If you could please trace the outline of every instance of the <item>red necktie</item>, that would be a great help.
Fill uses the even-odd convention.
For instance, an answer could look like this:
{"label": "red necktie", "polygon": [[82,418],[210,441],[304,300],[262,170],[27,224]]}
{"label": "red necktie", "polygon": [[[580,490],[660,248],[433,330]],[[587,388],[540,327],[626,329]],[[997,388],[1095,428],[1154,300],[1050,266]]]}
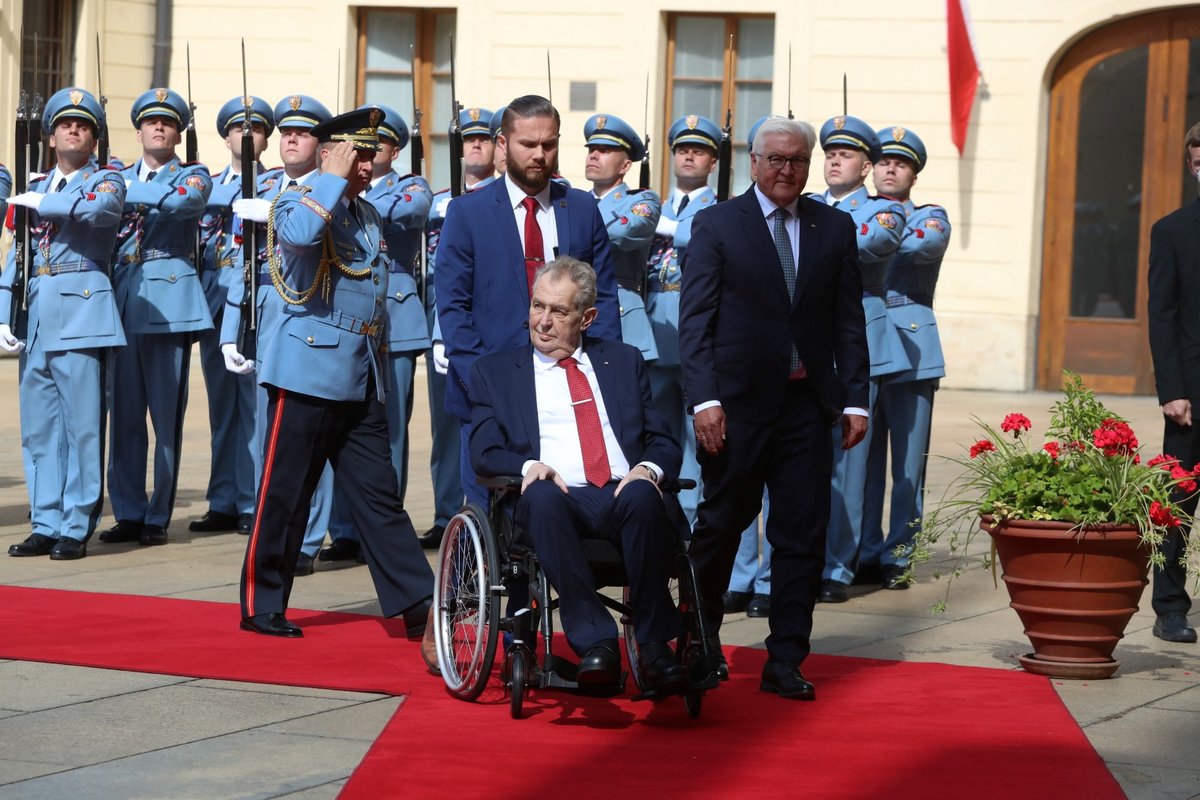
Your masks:
{"label": "red necktie", "polygon": [[521,202],[526,210],[524,229],[525,257],[525,265],[530,298],[532,294],[535,272],[544,264],[544,246],[541,228],[536,218],[538,204],[535,197],[528,196]]}
{"label": "red necktie", "polygon": [[558,360],[558,365],[566,370],[569,390],[575,415],[586,477],[588,482],[598,487],[606,486],[611,477],[611,468],[609,462],[597,406],[587,378],[579,368],[573,356]]}

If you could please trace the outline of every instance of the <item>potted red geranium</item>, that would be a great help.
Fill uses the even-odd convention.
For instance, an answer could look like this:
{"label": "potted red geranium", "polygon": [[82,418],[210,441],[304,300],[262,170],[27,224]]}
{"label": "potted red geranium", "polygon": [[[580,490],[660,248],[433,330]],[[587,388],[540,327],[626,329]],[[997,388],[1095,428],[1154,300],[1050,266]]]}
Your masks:
{"label": "potted red geranium", "polygon": [[[1119,665],[1111,656],[1141,598],[1151,564],[1162,563],[1161,544],[1167,529],[1178,524],[1190,528],[1191,520],[1179,507],[1178,500],[1197,490],[1198,465],[1183,465],[1167,454],[1143,461],[1139,443],[1129,424],[1106,409],[1076,374],[1066,373],[1064,398],[1053,405],[1046,439],[1035,440],[1030,419],[1019,412],[1007,415],[998,430],[978,420],[984,435],[953,460],[964,468],[935,508],[921,520],[912,560],[914,564],[931,559],[934,545],[944,539],[959,560],[948,576],[957,576],[967,548],[978,529],[987,532],[992,538],[992,556],[983,563],[994,570],[997,556],[1013,606],[1021,619],[1035,652],[1020,659],[1026,670],[1058,677],[1094,678],[1111,676]],[[1194,563],[1195,544],[1189,544],[1185,562]]]}

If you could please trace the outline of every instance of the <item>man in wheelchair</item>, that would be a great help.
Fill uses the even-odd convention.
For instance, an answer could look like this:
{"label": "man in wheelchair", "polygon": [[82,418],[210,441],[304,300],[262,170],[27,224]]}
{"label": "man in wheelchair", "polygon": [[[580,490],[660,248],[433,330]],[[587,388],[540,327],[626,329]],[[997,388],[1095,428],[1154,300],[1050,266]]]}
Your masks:
{"label": "man in wheelchair", "polygon": [[563,256],[539,269],[535,277],[529,311],[530,345],[477,359],[471,372],[472,421],[469,447],[473,469],[479,476],[522,475],[523,480],[513,519],[524,531],[548,579],[558,593],[560,617],[568,642],[580,657],[576,679],[581,686],[600,689],[618,684],[622,672],[615,621],[595,594],[593,577],[579,541],[583,538],[605,538],[619,546],[628,574],[643,688],[665,693],[688,685],[688,670],[675,659],[667,643],[680,633],[680,619],[668,589],[669,558],[674,539],[658,482],[678,476],[682,451],[650,404],[650,387],[643,358],[637,348],[618,342],[589,339],[583,336],[596,317],[596,276],[589,264]]}

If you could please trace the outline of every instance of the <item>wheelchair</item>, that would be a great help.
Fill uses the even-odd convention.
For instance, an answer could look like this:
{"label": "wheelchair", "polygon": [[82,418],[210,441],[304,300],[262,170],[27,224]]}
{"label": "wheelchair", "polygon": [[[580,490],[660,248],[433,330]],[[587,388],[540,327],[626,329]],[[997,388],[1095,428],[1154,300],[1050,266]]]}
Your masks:
{"label": "wheelchair", "polygon": [[[491,677],[501,632],[508,642],[502,654],[501,680],[508,697],[512,719],[521,719],[526,688],[581,690],[575,679],[576,664],[553,653],[553,613],[559,604],[535,555],[513,523],[515,505],[520,496],[521,477],[479,478],[479,483],[489,490],[489,514],[475,504],[467,504],[446,526],[435,567],[434,616],[436,650],[439,669],[450,695],[472,702],[481,695]],[[675,656],[689,669],[690,684],[670,694],[682,694],[686,712],[693,720],[700,715],[704,693],[719,686],[715,663],[708,649],[708,630],[701,610],[694,570],[682,535],[676,537],[670,563],[670,591],[681,618],[683,632],[673,644]],[[631,674],[640,692],[632,699],[662,701],[667,695],[642,686],[628,582],[618,546],[604,539],[582,539],[584,553],[591,568],[598,597],[605,606],[619,614]],[[695,485],[685,479],[663,487],[668,495]],[[620,602],[600,590],[609,587],[624,587]],[[537,661],[537,633],[541,633],[541,662]],[[624,692],[626,676],[623,672],[617,691]],[[687,529],[679,511],[677,528]],[[507,608],[502,612],[502,601],[511,598]]]}

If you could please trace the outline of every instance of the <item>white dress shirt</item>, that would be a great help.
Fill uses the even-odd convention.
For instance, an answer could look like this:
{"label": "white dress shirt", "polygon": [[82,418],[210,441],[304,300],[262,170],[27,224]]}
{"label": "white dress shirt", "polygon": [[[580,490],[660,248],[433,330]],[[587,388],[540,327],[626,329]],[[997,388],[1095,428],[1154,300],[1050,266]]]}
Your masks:
{"label": "white dress shirt", "polygon": [[[588,484],[574,408],[565,368],[559,367],[558,362],[534,349],[533,354],[533,368],[540,441],[540,462],[553,468],[568,486],[583,486]],[[595,372],[586,353],[579,346],[573,355],[580,370],[587,379],[597,407],[610,468],[610,479],[622,480],[631,469],[612,428]],[[638,462],[642,466],[648,467],[657,479],[661,479],[662,470],[651,462]],[[522,466],[523,477],[536,461],[530,460]]]}
{"label": "white dress shirt", "polygon": [[[558,244],[555,211],[550,201],[550,183],[543,190],[534,196],[538,203],[536,219],[542,232],[544,258],[547,263],[557,257]],[[522,246],[522,255],[525,251],[525,220],[527,212],[522,204],[527,195],[525,191],[513,183],[506,174],[503,179],[512,205],[517,230]]]}

